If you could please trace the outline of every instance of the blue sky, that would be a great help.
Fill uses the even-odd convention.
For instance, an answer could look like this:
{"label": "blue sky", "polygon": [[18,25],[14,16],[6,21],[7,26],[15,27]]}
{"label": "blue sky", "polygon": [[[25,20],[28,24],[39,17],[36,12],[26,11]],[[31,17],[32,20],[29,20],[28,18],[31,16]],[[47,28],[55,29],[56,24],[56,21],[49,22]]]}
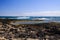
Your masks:
{"label": "blue sky", "polygon": [[0,0],[0,16],[60,16],[60,0]]}

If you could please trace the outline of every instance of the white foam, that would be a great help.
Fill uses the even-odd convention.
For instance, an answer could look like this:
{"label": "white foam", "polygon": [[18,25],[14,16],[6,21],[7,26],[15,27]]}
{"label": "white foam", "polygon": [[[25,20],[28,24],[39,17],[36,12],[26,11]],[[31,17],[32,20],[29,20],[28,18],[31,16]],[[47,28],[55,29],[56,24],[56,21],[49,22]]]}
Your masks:
{"label": "white foam", "polygon": [[51,19],[45,18],[34,18],[31,20],[49,20]]}
{"label": "white foam", "polygon": [[24,17],[19,17],[16,19],[29,19],[31,17],[22,16]]}

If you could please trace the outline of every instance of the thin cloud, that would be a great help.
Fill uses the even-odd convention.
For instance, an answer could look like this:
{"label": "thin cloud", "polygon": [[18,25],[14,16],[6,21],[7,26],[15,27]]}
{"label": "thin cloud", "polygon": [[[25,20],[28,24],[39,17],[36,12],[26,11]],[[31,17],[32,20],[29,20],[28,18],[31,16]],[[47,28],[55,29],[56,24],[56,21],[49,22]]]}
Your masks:
{"label": "thin cloud", "polygon": [[60,16],[60,11],[42,11],[40,12],[29,12],[23,13],[22,17],[23,16]]}
{"label": "thin cloud", "polygon": [[60,16],[60,11],[42,11],[38,12],[21,12],[23,13],[17,12],[13,12],[9,13],[1,14],[1,16]]}

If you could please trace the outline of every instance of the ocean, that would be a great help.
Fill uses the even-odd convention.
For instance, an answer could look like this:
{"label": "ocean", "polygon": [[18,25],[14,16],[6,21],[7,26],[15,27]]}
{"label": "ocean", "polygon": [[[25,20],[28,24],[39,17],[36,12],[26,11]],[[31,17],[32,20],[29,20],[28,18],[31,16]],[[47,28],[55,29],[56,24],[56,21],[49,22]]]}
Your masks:
{"label": "ocean", "polygon": [[23,19],[34,20],[44,20],[55,21],[60,21],[60,16],[0,16],[0,18],[8,19],[6,18],[11,19]]}

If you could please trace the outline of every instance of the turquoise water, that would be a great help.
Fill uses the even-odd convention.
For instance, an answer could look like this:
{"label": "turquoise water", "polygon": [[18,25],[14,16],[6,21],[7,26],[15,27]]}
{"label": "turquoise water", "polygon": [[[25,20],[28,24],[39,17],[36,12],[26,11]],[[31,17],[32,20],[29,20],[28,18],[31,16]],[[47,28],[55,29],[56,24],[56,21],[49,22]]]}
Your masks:
{"label": "turquoise water", "polygon": [[28,20],[37,19],[41,19],[46,20],[46,19],[54,21],[60,21],[60,16],[56,17],[58,16],[0,16],[0,18],[4,18],[7,19],[5,18],[12,19],[30,19]]}

